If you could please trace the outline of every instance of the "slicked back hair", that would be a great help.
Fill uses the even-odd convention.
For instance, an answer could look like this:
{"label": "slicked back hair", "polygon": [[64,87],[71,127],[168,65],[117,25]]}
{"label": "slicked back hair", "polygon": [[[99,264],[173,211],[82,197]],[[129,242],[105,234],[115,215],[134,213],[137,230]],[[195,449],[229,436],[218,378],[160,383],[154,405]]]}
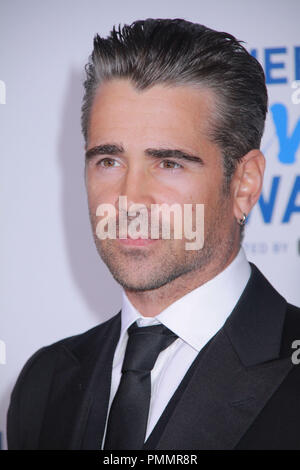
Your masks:
{"label": "slicked back hair", "polygon": [[234,36],[224,32],[218,32],[203,25],[194,23],[181,19],[147,19],[134,22],[130,25],[114,27],[108,37],[102,38],[97,34],[94,38],[94,49],[85,68],[86,78],[84,83],[85,93],[83,98],[81,123],[84,137],[87,143],[90,113],[96,91],[103,82],[116,78],[126,78],[139,90],[144,90],[158,84],[179,86],[183,85],[210,89],[214,92],[216,113],[213,117],[209,138],[220,146],[223,158],[225,189],[229,188],[231,179],[237,164],[246,153],[253,149],[259,149],[264,129],[268,100],[264,71],[258,61],[253,57],[248,52]]}

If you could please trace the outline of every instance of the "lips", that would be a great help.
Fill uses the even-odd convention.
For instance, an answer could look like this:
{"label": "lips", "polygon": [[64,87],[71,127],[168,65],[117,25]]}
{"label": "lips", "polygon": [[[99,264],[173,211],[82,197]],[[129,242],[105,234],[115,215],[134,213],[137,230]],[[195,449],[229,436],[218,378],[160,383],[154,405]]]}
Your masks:
{"label": "lips", "polygon": [[146,246],[154,243],[160,240],[156,239],[146,238],[148,239],[138,238],[134,239],[130,237],[122,239],[119,238],[118,240],[121,244],[125,245],[134,246]]}

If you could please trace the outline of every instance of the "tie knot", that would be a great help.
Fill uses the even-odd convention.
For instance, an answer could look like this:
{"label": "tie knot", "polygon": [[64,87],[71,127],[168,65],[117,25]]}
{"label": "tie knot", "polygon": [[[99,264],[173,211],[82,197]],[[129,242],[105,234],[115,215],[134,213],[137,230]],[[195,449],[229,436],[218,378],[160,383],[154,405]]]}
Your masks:
{"label": "tie knot", "polygon": [[126,350],[122,368],[122,373],[129,370],[142,371],[150,371],[152,370],[160,352],[170,345],[178,336],[162,324],[145,327],[137,327],[136,321],[128,330],[128,334],[129,336]]}

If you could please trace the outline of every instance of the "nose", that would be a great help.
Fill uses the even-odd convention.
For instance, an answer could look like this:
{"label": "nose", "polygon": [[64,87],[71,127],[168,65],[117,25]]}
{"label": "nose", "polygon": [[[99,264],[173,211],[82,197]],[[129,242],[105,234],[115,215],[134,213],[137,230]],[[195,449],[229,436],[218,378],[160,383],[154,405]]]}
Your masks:
{"label": "nose", "polygon": [[[128,168],[122,180],[120,187],[118,196],[126,196],[128,212],[131,205],[134,204],[141,204],[149,210],[151,206],[155,201],[155,192],[153,184],[151,180],[151,176],[144,167],[141,165],[137,166],[132,166]],[[119,207],[119,199],[116,202],[116,207]]]}

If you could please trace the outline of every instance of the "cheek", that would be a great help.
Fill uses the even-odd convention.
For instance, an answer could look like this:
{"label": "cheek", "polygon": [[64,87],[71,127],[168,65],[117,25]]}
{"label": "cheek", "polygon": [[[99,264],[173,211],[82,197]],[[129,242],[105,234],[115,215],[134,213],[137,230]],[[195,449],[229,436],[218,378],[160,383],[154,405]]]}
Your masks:
{"label": "cheek", "polygon": [[96,173],[92,171],[87,171],[85,180],[87,193],[90,206],[96,206],[102,203],[114,203],[112,192],[113,192],[113,185],[107,183],[99,180]]}
{"label": "cheek", "polygon": [[165,180],[160,182],[156,189],[162,202],[182,203],[203,203],[207,200],[208,194],[208,190],[204,175],[203,176],[191,171],[184,173],[180,173],[173,175],[169,174],[163,178]]}
{"label": "cheek", "polygon": [[218,232],[227,233],[230,228],[231,222],[232,204],[232,200],[230,196],[223,194],[221,186],[219,186],[216,193],[213,196],[207,205],[206,212],[206,221],[210,226],[214,226]]}
{"label": "cheek", "polygon": [[210,205],[213,198],[213,194],[211,192],[211,188],[209,188],[205,179],[203,178],[189,181],[186,187],[186,191],[184,193],[187,200],[188,198],[188,202],[192,203],[205,204],[205,206],[209,204]]}

